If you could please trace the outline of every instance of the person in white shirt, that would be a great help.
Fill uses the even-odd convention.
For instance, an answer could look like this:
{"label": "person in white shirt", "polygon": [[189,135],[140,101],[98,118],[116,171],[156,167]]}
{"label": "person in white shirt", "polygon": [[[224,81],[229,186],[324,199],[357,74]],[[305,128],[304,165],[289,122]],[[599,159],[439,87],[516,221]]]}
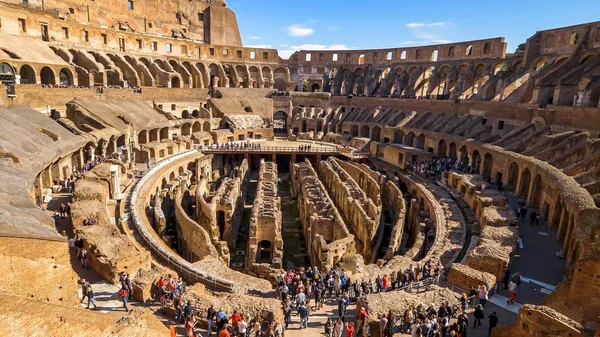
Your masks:
{"label": "person in white shirt", "polygon": [[238,332],[240,337],[246,337],[247,330],[248,324],[245,320],[240,320],[237,324]]}

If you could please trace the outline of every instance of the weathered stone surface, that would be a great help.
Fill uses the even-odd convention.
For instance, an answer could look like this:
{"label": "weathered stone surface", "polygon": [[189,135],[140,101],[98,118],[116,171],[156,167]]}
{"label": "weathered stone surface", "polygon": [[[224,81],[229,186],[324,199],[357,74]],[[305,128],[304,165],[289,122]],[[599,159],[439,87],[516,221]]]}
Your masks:
{"label": "weathered stone surface", "polygon": [[501,207],[489,206],[482,209],[480,220],[480,224],[483,229],[487,226],[500,227],[515,226],[519,224],[519,220],[515,214],[514,210],[509,207]]}
{"label": "weathered stone surface", "polygon": [[447,280],[448,283],[464,290],[469,290],[471,286],[476,288],[481,285],[486,285],[489,289],[493,289],[497,280],[496,276],[487,272],[476,270],[466,265],[457,263],[453,263],[448,273]]}

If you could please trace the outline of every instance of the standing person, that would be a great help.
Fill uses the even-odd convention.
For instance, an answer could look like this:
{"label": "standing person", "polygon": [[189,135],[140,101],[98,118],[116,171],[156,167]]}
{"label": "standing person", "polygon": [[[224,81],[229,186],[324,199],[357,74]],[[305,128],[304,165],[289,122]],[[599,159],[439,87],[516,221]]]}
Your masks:
{"label": "standing person", "polygon": [[283,309],[284,313],[284,321],[286,330],[288,328],[290,323],[291,323],[291,318],[292,312],[293,310],[291,305],[291,301],[288,299]]}
{"label": "standing person", "polygon": [[468,307],[468,299],[467,294],[463,292],[462,295],[459,300],[461,303],[461,309],[464,311],[466,311]]}
{"label": "standing person", "polygon": [[83,303],[85,299],[88,295],[87,291],[90,286],[89,282],[84,278],[81,280],[82,284],[82,298],[80,302],[81,303]]}
{"label": "standing person", "polygon": [[307,326],[309,315],[309,311],[304,302],[302,302],[298,308],[298,314],[300,317],[300,329],[306,328],[309,326]]}
{"label": "standing person", "polygon": [[361,331],[363,326],[368,318],[368,315],[364,307],[361,307],[361,309],[357,315],[357,331]]}
{"label": "standing person", "polygon": [[237,322],[237,326],[238,336],[242,337],[246,337],[247,332],[248,324],[245,319],[243,319]]}
{"label": "standing person", "polygon": [[196,324],[197,324],[199,320],[194,316],[191,317],[191,318],[186,321],[185,325],[186,337],[193,337],[195,336],[194,332],[194,328]]}
{"label": "standing person", "polygon": [[95,310],[97,307],[95,301],[95,296],[94,291],[93,291],[91,286],[89,284],[87,290],[87,294],[88,300],[87,309],[90,309],[90,305],[91,303],[94,307]]}
{"label": "standing person", "polygon": [[537,213],[534,211],[530,214],[529,219],[530,217],[530,225],[534,226],[535,224],[536,226],[535,221],[537,217]]}
{"label": "standing person", "polygon": [[218,336],[219,337],[230,337],[230,334],[227,328],[231,326],[228,324],[224,324],[219,331]]}
{"label": "standing person", "polygon": [[207,336],[210,336],[212,333],[214,323],[214,319],[216,315],[216,311],[213,304],[211,304],[211,305],[207,311],[207,321],[208,325]]}
{"label": "standing person", "polygon": [[380,317],[379,324],[379,328],[380,336],[385,336],[385,333],[388,322],[387,318],[385,315],[381,315]]}
{"label": "standing person", "polygon": [[475,307],[474,318],[474,324],[473,328],[475,329],[477,326],[482,324],[481,321],[481,320],[485,318],[485,315],[483,306],[480,304],[479,304]]}
{"label": "standing person", "polygon": [[276,322],[274,326],[274,331],[273,329],[274,337],[282,337],[283,333],[283,329],[279,322]]}
{"label": "standing person", "polygon": [[509,289],[510,297],[507,302],[507,304],[513,304],[517,294],[517,284],[514,280],[514,279],[510,282],[509,287]]}
{"label": "standing person", "polygon": [[118,293],[118,295],[121,299],[123,303],[123,306],[126,311],[129,311],[127,304],[128,299],[129,297],[129,293],[128,289],[121,289]]}
{"label": "standing person", "polygon": [[131,300],[133,292],[132,284],[130,279],[130,275],[128,274],[126,274],[125,279],[125,284],[127,288],[128,292],[129,295],[128,300]]}
{"label": "standing person", "polygon": [[394,331],[394,327],[395,317],[390,309],[387,316],[387,324],[385,328],[384,336],[391,337],[393,337]]}
{"label": "standing person", "polygon": [[491,330],[495,327],[496,327],[499,321],[497,315],[496,311],[492,311],[494,312],[490,315],[488,317],[489,324],[489,328],[488,335],[491,335]]}
{"label": "standing person", "polygon": [[488,295],[489,293],[486,285],[483,285],[479,287],[478,291],[479,305],[480,303],[482,307],[485,307],[486,304],[488,299]]}
{"label": "standing person", "polygon": [[343,323],[339,317],[334,325],[333,334],[334,337],[342,337],[342,335],[344,327]]}
{"label": "standing person", "polygon": [[83,248],[80,253],[80,258],[82,266],[82,268],[89,269],[88,260],[88,253],[86,249],[84,248]]}
{"label": "standing person", "polygon": [[511,272],[511,271],[507,265],[504,269],[503,278],[504,289],[507,290],[508,288]]}
{"label": "standing person", "polygon": [[354,331],[355,331],[354,327],[354,323],[351,322],[347,324],[346,329],[347,333],[347,337],[354,337]]}

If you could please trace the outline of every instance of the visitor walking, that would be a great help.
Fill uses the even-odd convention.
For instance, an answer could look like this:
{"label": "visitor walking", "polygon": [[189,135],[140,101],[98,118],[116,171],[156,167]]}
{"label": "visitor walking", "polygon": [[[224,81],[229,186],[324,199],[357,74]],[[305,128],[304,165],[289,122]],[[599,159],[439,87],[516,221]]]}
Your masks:
{"label": "visitor walking", "polygon": [[94,307],[95,310],[97,307],[95,301],[95,295],[93,290],[91,286],[88,285],[87,292],[88,301],[87,305],[87,309],[90,309],[90,305],[91,303]]}
{"label": "visitor walking", "polygon": [[492,311],[494,312],[492,314],[488,316],[489,326],[488,336],[491,335],[491,330],[495,327],[496,327],[499,321],[497,315],[496,311]]}
{"label": "visitor walking", "polygon": [[118,293],[118,295],[121,299],[123,303],[123,306],[126,311],[129,311],[128,305],[127,304],[129,296],[129,292],[128,289],[121,289]]}
{"label": "visitor walking", "polygon": [[478,288],[478,292],[479,304],[483,307],[485,307],[486,304],[488,299],[488,293],[487,286],[485,285],[483,285]]}
{"label": "visitor walking", "polygon": [[86,297],[88,297],[88,288],[90,287],[90,283],[84,278],[81,280],[82,284],[82,297],[80,303],[83,303]]}
{"label": "visitor walking", "polygon": [[510,297],[507,302],[507,304],[513,304],[517,294],[517,284],[513,279],[510,283],[508,289],[509,289]]}
{"label": "visitor walking", "polygon": [[474,318],[474,323],[473,328],[475,329],[477,326],[482,324],[481,321],[481,320],[485,318],[485,314],[483,306],[480,304],[479,304],[475,307]]}

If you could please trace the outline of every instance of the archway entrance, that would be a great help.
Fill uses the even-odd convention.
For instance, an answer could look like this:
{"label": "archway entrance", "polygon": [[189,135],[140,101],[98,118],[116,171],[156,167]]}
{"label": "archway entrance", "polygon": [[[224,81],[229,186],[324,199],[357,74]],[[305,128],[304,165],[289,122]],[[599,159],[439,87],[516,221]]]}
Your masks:
{"label": "archway entrance", "polygon": [[445,140],[444,141],[443,139],[439,141],[438,147],[438,151],[437,153],[438,157],[442,157],[446,156],[447,152],[447,146]]}
{"label": "archway entrance", "polygon": [[73,84],[73,76],[70,70],[66,69],[61,69],[59,75],[60,85],[63,86],[72,86]]}
{"label": "archway entrance", "polygon": [[54,85],[55,83],[55,76],[53,70],[48,67],[42,67],[40,75],[41,79],[41,83],[47,85]]}
{"label": "archway entrance", "polygon": [[493,159],[491,155],[492,154],[487,153],[484,155],[483,170],[482,175],[484,179],[489,181],[491,178],[491,174],[493,163]]}
{"label": "archway entrance", "polygon": [[455,143],[453,142],[451,142],[449,148],[449,152],[448,156],[453,160],[456,160],[457,158],[457,147]]}
{"label": "archway entrance", "polygon": [[506,186],[506,190],[515,191],[518,180],[518,175],[519,169],[518,164],[513,162],[509,167],[508,178]]}
{"label": "archway entrance", "polygon": [[258,243],[258,246],[256,260],[259,263],[271,263],[272,259],[272,246],[271,242],[267,240],[263,240]]}
{"label": "archway entrance", "polygon": [[287,114],[283,111],[278,111],[274,114],[273,123],[274,132],[278,134],[287,134]]}
{"label": "archway entrance", "polygon": [[20,69],[19,73],[21,77],[21,84],[34,84],[36,83],[36,79],[35,72],[31,66],[27,65],[23,65]]}
{"label": "archway entrance", "polygon": [[320,85],[316,83],[312,84],[311,88],[311,92],[319,92],[320,90]]}
{"label": "archway entrance", "polygon": [[529,191],[531,175],[530,171],[526,168],[521,175],[521,181],[518,195],[526,201],[529,193]]}
{"label": "archway entrance", "polygon": [[15,76],[14,70],[13,69],[9,64],[5,63],[0,63],[0,83],[2,83],[6,85],[10,84],[14,84]]}

